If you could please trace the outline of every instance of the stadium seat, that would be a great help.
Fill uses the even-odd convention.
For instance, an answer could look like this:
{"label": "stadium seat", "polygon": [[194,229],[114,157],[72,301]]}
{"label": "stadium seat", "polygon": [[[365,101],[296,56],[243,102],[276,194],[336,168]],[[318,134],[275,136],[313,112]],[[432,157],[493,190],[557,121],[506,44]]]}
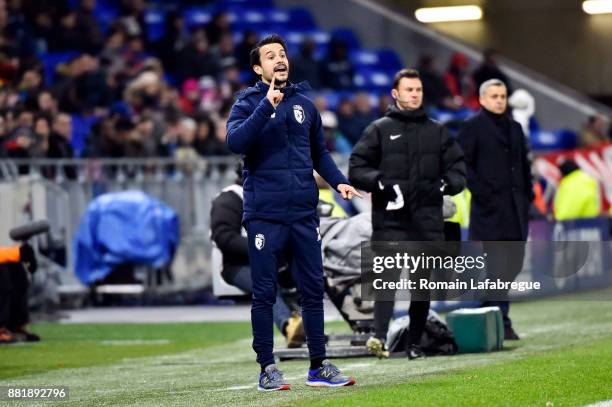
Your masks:
{"label": "stadium seat", "polygon": [[319,94],[324,96],[327,102],[328,109],[332,110],[336,110],[341,100],[345,98],[353,98],[353,92],[333,91],[326,91]]}
{"label": "stadium seat", "polygon": [[402,67],[402,63],[398,55],[393,50],[387,49],[372,50],[366,49],[354,49],[349,52],[349,55],[351,61],[356,68],[369,68],[387,71],[399,71]]}
{"label": "stadium seat", "polygon": [[[112,0],[97,0],[95,10],[95,16],[103,32],[107,32],[111,25],[116,19],[118,15],[117,2]],[[71,9],[77,9],[79,6],[80,0],[69,0],[68,4]]]}
{"label": "stadium seat", "polygon": [[531,132],[529,139],[531,148],[534,151],[545,151],[571,149],[576,148],[577,144],[577,135],[575,131],[564,129],[558,129],[560,130],[548,131],[541,131]]}
{"label": "stadium seat", "polygon": [[362,49],[357,49],[350,51],[349,56],[350,60],[356,68],[363,68],[361,67],[370,68],[375,68],[380,66],[380,61],[378,53],[372,50]]}
{"label": "stadium seat", "polygon": [[376,52],[378,57],[379,67],[383,68],[386,70],[391,70],[398,71],[404,67],[402,62],[398,54],[394,50],[385,48],[384,49],[380,49]]}
{"label": "stadium seat", "polygon": [[176,76],[170,73],[166,72],[164,72],[164,80],[170,85],[174,87],[176,87],[178,86]]}
{"label": "stadium seat", "polygon": [[216,3],[222,8],[226,6],[239,6],[255,8],[266,9],[273,8],[274,4],[273,0],[217,0]]}
{"label": "stadium seat", "polygon": [[428,112],[432,118],[442,123],[447,123],[453,121],[464,121],[475,113],[469,109],[465,108],[458,111],[454,111],[442,109],[434,108],[429,108]]}
{"label": "stadium seat", "polygon": [[147,37],[150,42],[154,42],[158,41],[162,38],[164,34],[165,24],[165,13],[161,10],[151,8],[146,10],[145,17],[146,31]]}
{"label": "stadium seat", "polygon": [[394,71],[387,71],[376,69],[363,68],[357,70],[354,79],[354,83],[356,88],[363,90],[375,92],[385,91],[390,89],[392,87]]}
{"label": "stadium seat", "polygon": [[352,30],[347,28],[338,28],[331,31],[331,38],[334,39],[341,40],[346,45],[349,50],[355,50],[361,48],[360,41]]}
{"label": "stadium seat", "polygon": [[119,15],[119,13],[115,5],[110,3],[107,3],[99,1],[96,5],[95,14],[97,20],[99,24],[102,31],[106,33],[113,23],[115,22]]}
{"label": "stadium seat", "polygon": [[305,38],[309,37],[309,38],[313,39],[317,46],[322,45],[328,46],[331,37],[328,32],[319,30],[306,30],[302,31],[295,30],[291,31],[288,31],[284,37],[288,44],[297,45],[301,45]]}
{"label": "stadium seat", "polygon": [[317,25],[310,11],[304,8],[298,7],[289,9],[290,17],[290,25],[293,29],[298,30],[313,30],[317,29]]}
{"label": "stadium seat", "polygon": [[66,51],[62,52],[58,52],[48,53],[40,56],[41,61],[44,66],[44,76],[45,84],[49,85],[52,84],[55,78],[55,72],[57,65],[67,62],[79,54],[77,51]]}
{"label": "stadium seat", "polygon": [[266,16],[266,20],[275,24],[281,24],[286,25],[288,28],[291,21],[291,15],[289,11],[281,9],[272,9],[265,12]]}
{"label": "stadium seat", "polygon": [[245,70],[240,72],[240,81],[243,83],[248,84],[250,85],[252,81],[255,76],[254,72],[253,72],[249,70]]}
{"label": "stadium seat", "polygon": [[233,30],[242,31],[252,30],[257,32],[276,33],[280,31],[286,31],[293,26],[291,19],[290,13],[286,10],[274,8],[268,9],[261,9],[250,7],[248,8],[231,8],[227,10],[233,18],[230,18]]}
{"label": "stadium seat", "polygon": [[194,27],[208,24],[211,20],[213,16],[214,12],[210,8],[204,7],[195,7],[187,9],[184,13],[185,24],[188,30]]}
{"label": "stadium seat", "polygon": [[72,117],[72,133],[71,144],[73,148],[75,153],[75,157],[80,157],[85,147],[86,138],[90,132],[91,128],[96,122],[98,120],[95,116],[86,117],[74,114]]}

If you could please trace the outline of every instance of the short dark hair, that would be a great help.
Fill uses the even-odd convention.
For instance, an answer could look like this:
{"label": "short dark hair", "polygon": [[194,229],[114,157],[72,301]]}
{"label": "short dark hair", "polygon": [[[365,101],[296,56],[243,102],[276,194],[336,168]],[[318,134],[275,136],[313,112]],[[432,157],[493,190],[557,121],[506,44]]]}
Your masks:
{"label": "short dark hair", "polygon": [[272,34],[267,36],[262,39],[251,49],[250,54],[250,66],[252,67],[255,65],[261,65],[260,54],[260,48],[265,45],[277,43],[281,45],[287,54],[287,47],[285,42],[281,36],[277,34]]}
{"label": "short dark hair", "polygon": [[34,124],[36,124],[38,120],[46,120],[49,125],[51,126],[51,125],[54,120],[52,120],[52,118],[50,114],[42,112],[38,113],[37,113],[34,118]]}
{"label": "short dark hair", "polygon": [[414,69],[410,69],[404,68],[397,72],[394,77],[393,82],[393,89],[397,89],[402,78],[415,78],[421,80],[420,75],[418,71]]}

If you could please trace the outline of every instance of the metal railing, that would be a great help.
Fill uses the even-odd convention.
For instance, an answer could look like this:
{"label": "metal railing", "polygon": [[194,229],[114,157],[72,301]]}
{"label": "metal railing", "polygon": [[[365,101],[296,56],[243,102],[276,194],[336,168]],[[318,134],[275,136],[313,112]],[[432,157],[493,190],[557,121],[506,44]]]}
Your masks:
{"label": "metal railing", "polygon": [[49,246],[65,247],[66,255],[67,283],[74,283],[72,243],[81,218],[89,203],[100,194],[128,190],[140,190],[162,201],[175,210],[179,216],[181,236],[181,244],[176,254],[173,266],[174,280],[169,290],[192,290],[210,285],[210,263],[212,247],[209,236],[211,202],[217,193],[235,180],[237,157],[212,157],[186,161],[162,158],[80,159],[68,159],[0,160],[0,184],[5,185],[3,191],[11,191],[11,185],[22,190],[20,194],[8,192],[3,192],[2,200],[21,199],[8,207],[15,213],[2,215],[8,218],[1,224],[7,229],[24,220],[45,217],[51,222]]}

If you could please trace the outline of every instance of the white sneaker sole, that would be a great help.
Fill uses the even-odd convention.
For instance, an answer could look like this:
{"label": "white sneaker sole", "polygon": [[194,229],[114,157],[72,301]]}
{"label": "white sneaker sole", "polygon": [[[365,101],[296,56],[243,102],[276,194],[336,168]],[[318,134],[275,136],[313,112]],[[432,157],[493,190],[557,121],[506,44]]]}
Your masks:
{"label": "white sneaker sole", "polygon": [[349,381],[342,383],[335,384],[324,382],[319,381],[315,382],[311,382],[307,381],[304,383],[308,386],[313,387],[337,387],[350,386],[355,384],[355,379],[350,377]]}
{"label": "white sneaker sole", "polygon": [[258,391],[263,392],[269,392],[282,391],[286,391],[291,389],[289,384],[286,384],[278,388],[268,389],[263,388],[259,386],[257,387]]}

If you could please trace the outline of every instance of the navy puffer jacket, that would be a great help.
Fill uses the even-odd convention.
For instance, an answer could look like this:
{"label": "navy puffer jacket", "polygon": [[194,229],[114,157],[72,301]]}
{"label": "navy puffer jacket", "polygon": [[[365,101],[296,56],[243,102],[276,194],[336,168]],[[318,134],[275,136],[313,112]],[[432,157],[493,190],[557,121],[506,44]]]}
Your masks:
{"label": "navy puffer jacket", "polygon": [[238,94],[227,124],[227,145],[232,152],[242,155],[244,160],[244,222],[254,219],[264,219],[286,223],[290,223],[305,217],[315,215],[318,201],[318,191],[313,174],[313,169],[317,171],[334,190],[340,184],[348,184],[347,180],[338,169],[325,145],[320,116],[311,100],[301,93],[310,89],[306,82],[289,85],[282,90],[284,96],[282,102],[275,109],[265,96],[270,87],[261,81],[254,86],[246,89]]}

